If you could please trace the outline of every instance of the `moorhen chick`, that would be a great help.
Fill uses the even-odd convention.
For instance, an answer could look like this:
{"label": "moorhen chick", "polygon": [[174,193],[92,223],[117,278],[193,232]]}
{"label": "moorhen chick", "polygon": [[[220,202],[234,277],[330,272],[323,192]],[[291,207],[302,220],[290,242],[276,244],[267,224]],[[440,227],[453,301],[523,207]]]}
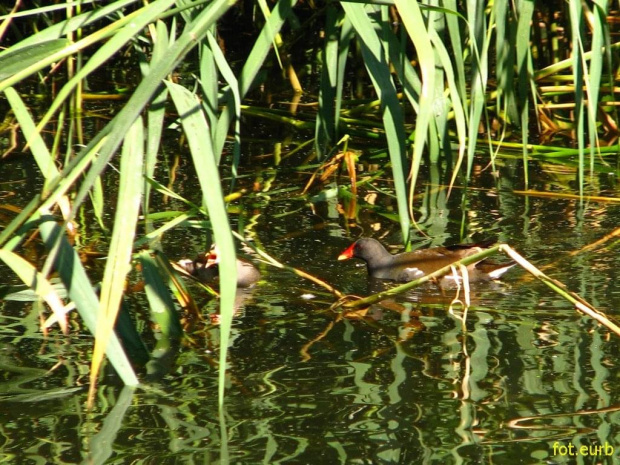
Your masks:
{"label": "moorhen chick", "polygon": [[[181,260],[177,263],[188,272],[200,281],[206,284],[217,284],[219,280],[219,265],[220,261],[219,250],[214,244],[210,251],[197,257],[193,260],[187,259]],[[257,268],[249,261],[237,258],[237,288],[250,288],[260,280],[261,275]]]}
{"label": "moorhen chick", "polygon": [[[483,244],[459,245],[418,250],[392,255],[378,240],[371,238],[361,238],[340,254],[337,260],[344,260],[352,258],[358,258],[366,261],[368,273],[371,278],[401,282],[407,282],[415,280],[468,256],[478,253],[491,245],[487,243]],[[497,264],[482,260],[467,267],[470,282],[477,281],[488,281],[497,279],[515,264],[514,262],[506,264]],[[444,275],[441,284],[447,284],[446,280],[452,279],[452,275]]]}

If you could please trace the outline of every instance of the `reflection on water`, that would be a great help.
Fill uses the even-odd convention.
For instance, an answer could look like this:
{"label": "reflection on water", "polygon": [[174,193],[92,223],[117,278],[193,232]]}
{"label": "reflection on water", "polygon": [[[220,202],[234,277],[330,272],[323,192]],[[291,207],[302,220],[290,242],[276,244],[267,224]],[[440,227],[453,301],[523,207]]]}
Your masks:
{"label": "reflection on water", "polygon": [[[178,462],[283,463],[570,463],[569,446],[610,446],[620,450],[619,425],[618,338],[576,312],[570,305],[518,269],[510,270],[502,284],[484,283],[475,287],[465,329],[448,310],[455,290],[442,291],[431,286],[373,306],[367,313],[345,318],[328,310],[333,298],[297,276],[260,264],[263,281],[240,301],[233,328],[225,412],[217,410],[217,369],[219,330],[208,315],[217,314],[217,302],[196,292],[204,317],[183,342],[169,372],[160,380],[133,391],[121,388],[113,374],[104,373],[96,410],[85,412],[85,392],[74,388],[86,385],[91,339],[75,325],[70,338],[52,332],[48,338],[41,336],[37,311],[30,304],[4,303],[0,333],[2,456],[8,461],[27,462],[54,456],[65,462],[174,463]],[[418,239],[415,247],[460,242],[464,223],[467,237],[483,234],[509,243],[537,265],[553,264],[546,271],[612,316],[620,302],[617,271],[620,267],[619,256],[605,247],[580,254],[569,254],[611,232],[620,223],[618,207],[602,205],[579,212],[576,202],[520,197],[503,188],[493,194],[472,190],[464,201],[456,191],[448,200],[445,189],[428,186],[420,223],[433,240]],[[365,296],[369,291],[365,268],[336,261],[338,253],[360,235],[372,235],[396,246],[398,227],[384,216],[391,206],[384,198],[379,205],[360,205],[355,225],[331,217],[332,208],[319,201],[311,211],[294,198],[276,197],[240,207],[239,216],[255,214],[255,242],[282,261],[316,274],[345,292]],[[165,238],[166,253],[173,258],[192,255],[187,243],[202,249],[203,234],[190,229],[177,231]],[[141,330],[148,341],[153,331],[142,322]],[[600,449],[598,461],[612,463],[602,455],[610,449]],[[590,464],[590,457],[577,459]]]}

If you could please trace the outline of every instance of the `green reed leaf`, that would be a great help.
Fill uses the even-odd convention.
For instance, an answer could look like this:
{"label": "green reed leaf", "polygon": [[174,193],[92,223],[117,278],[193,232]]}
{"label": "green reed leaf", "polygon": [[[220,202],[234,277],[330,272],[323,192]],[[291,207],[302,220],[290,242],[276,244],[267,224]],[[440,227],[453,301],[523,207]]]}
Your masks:
{"label": "green reed leaf", "polygon": [[211,132],[199,101],[196,96],[180,85],[171,82],[165,81],[178,112],[187,139],[198,180],[203,196],[203,202],[208,212],[213,229],[214,237],[220,251],[221,261],[219,265],[221,298],[220,309],[220,353],[219,402],[223,404],[227,354],[230,330],[234,311],[234,302],[237,278],[236,255],[222,191],[220,178],[212,141],[209,136]]}

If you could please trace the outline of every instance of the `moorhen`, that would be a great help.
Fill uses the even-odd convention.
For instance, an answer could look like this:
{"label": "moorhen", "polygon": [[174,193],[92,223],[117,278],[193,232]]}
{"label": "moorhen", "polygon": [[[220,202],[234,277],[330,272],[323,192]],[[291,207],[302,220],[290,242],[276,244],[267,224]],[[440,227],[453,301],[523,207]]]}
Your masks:
{"label": "moorhen", "polygon": [[[361,238],[340,254],[337,260],[344,260],[352,258],[359,258],[366,262],[369,276],[373,278],[403,282],[415,280],[468,256],[478,253],[489,247],[489,243],[430,248],[392,255],[378,240],[371,238]],[[488,281],[497,279],[515,264],[514,262],[506,264],[497,264],[482,260],[467,267],[470,282],[477,281]],[[447,284],[446,280],[454,279],[451,274],[447,274],[442,279],[441,285]]]}
{"label": "moorhen", "polygon": [[[218,268],[220,261],[219,251],[214,244],[210,251],[197,257],[193,260],[187,259],[181,260],[177,263],[188,272],[200,281],[206,284],[217,284],[219,280],[219,272]],[[250,288],[260,280],[261,275],[257,268],[249,261],[237,258],[237,288]]]}

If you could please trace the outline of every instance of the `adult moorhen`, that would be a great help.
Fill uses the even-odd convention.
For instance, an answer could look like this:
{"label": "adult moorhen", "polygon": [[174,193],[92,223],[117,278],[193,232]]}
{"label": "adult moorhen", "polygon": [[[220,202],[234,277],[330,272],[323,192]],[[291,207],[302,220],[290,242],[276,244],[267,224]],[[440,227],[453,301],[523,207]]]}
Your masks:
{"label": "adult moorhen", "polygon": [[[359,258],[366,262],[369,276],[373,278],[403,282],[415,280],[468,256],[478,253],[490,246],[488,243],[467,245],[459,245],[418,250],[392,255],[378,240],[371,238],[361,238],[340,254],[337,260],[344,260],[352,258]],[[515,264],[514,262],[506,264],[496,264],[483,260],[467,266],[469,281],[487,281],[497,279]],[[441,284],[447,284],[446,280],[452,279],[452,275],[448,274],[443,277]]]}
{"label": "adult moorhen", "polygon": [[[220,261],[219,250],[214,244],[210,251],[197,257],[193,260],[187,259],[181,260],[177,263],[189,273],[205,284],[217,284],[219,281],[219,265]],[[237,258],[237,288],[250,288],[260,280],[261,275],[257,268],[251,263],[243,259]]]}

